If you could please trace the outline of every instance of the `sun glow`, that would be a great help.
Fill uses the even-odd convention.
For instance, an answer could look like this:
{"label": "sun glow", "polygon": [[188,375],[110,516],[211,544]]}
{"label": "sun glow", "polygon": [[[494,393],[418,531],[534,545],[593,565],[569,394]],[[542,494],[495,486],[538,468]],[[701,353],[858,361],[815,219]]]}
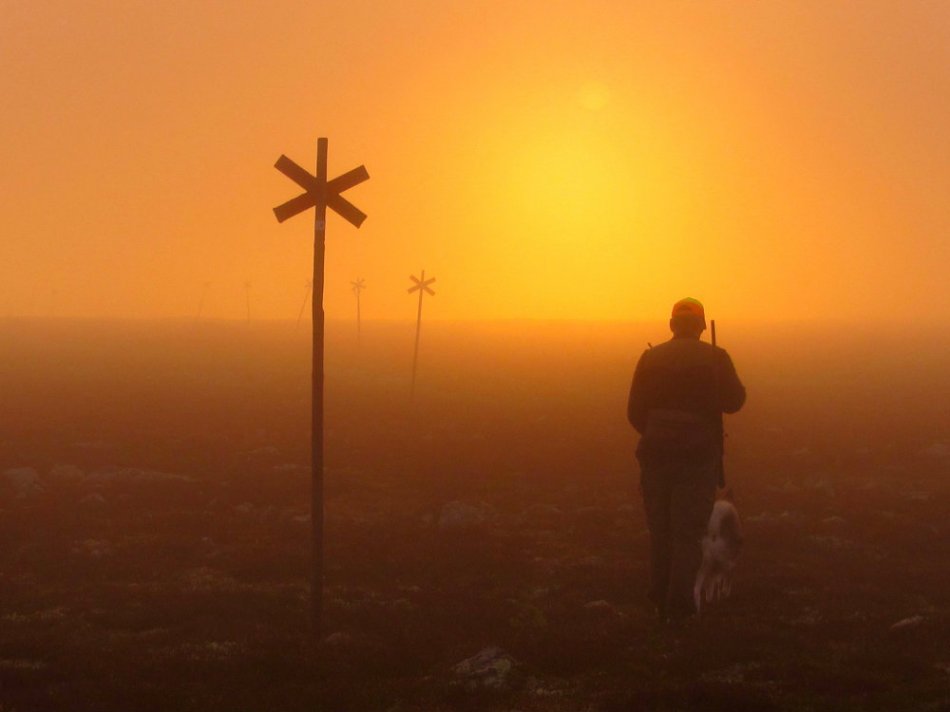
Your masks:
{"label": "sun glow", "polygon": [[[612,103],[595,112],[569,98],[540,107],[521,107],[523,114],[499,112],[497,123],[480,125],[475,143],[486,147],[487,160],[472,168],[471,190],[479,193],[482,209],[469,241],[479,247],[470,264],[481,263],[480,275],[492,275],[492,281],[478,290],[479,301],[471,307],[497,313],[517,303],[523,312],[539,318],[579,318],[611,308],[616,319],[630,314],[631,307],[617,296],[634,275],[641,286],[652,280],[653,264],[666,260],[667,245],[654,239],[669,211],[660,208],[670,203],[662,193],[677,183],[670,180],[651,181],[661,170],[656,153],[664,147],[651,139],[649,149],[630,137],[663,134],[649,124],[648,118]],[[591,288],[580,290],[570,288],[580,273],[594,279]]]}
{"label": "sun glow", "polygon": [[584,247],[629,223],[631,202],[624,197],[635,194],[642,179],[636,156],[625,149],[626,141],[617,127],[625,123],[611,108],[593,112],[571,100],[555,103],[513,117],[505,117],[504,126],[488,127],[485,132],[486,141],[495,141],[497,161],[488,168],[495,177],[493,194],[485,196],[509,233],[516,233],[521,240]]}
{"label": "sun glow", "polygon": [[605,84],[598,82],[588,82],[582,86],[577,95],[577,100],[581,106],[592,111],[598,111],[604,108],[608,104],[609,98],[609,91]]}
{"label": "sun glow", "polygon": [[610,164],[609,149],[604,143],[593,140],[588,136],[578,136],[576,132],[566,130],[560,133],[551,132],[513,150],[512,155],[507,211],[526,227],[544,230],[551,239],[567,240],[581,232],[587,232],[610,221],[612,214],[610,206],[615,184],[615,172]]}

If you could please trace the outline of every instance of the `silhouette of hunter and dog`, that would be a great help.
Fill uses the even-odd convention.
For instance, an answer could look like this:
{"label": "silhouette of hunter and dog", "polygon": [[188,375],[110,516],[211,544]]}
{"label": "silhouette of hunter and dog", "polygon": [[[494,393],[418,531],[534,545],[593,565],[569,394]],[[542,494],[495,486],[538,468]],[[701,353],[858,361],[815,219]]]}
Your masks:
{"label": "silhouette of hunter and dog", "polygon": [[628,420],[640,435],[636,453],[641,473],[640,485],[650,537],[650,598],[662,620],[680,621],[699,612],[703,603],[731,593],[732,571],[742,543],[740,521],[729,492],[716,502],[716,486],[724,487],[722,414],[737,412],[745,402],[745,391],[727,351],[699,339],[706,327],[704,306],[696,299],[686,298],[674,303],[669,324],[673,338],[644,352],[635,369],[628,402]]}

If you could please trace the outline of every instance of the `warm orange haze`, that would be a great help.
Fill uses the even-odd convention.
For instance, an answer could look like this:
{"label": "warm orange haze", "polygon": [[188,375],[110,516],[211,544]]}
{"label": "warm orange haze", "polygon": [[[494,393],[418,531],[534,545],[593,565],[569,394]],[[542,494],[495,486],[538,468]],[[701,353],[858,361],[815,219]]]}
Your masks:
{"label": "warm orange haze", "polygon": [[282,152],[312,170],[317,136],[329,136],[331,175],[365,162],[373,179],[349,195],[371,217],[358,233],[334,215],[328,225],[327,317],[352,317],[351,279],[365,277],[364,318],[413,318],[413,303],[404,293],[408,275],[424,268],[441,277],[432,319],[505,318],[645,319],[666,311],[671,298],[700,294],[716,313],[728,318],[905,317],[922,313],[947,316],[947,194],[950,189],[950,9],[944,3],[721,3],[439,2],[258,3],[6,2],[0,9],[0,131],[3,141],[0,316],[194,317],[204,282],[210,282],[203,316],[245,318],[244,282],[251,281],[251,317],[295,319],[308,277],[311,231],[305,219],[279,227],[269,209],[291,196],[289,183],[271,165]]}
{"label": "warm orange haze", "polygon": [[[614,712],[947,709],[950,668],[950,285],[950,4],[937,2],[485,1],[0,0],[0,696],[0,712],[260,712]],[[322,285],[327,319],[309,308]]]}

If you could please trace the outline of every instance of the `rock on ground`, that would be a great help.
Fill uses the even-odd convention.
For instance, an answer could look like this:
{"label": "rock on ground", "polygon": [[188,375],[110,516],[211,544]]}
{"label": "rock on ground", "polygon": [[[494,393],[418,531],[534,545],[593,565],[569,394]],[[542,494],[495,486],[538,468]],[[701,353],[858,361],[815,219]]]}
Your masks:
{"label": "rock on ground", "polygon": [[475,655],[456,664],[452,669],[455,678],[469,689],[482,689],[501,690],[509,688],[512,684],[512,679],[518,665],[514,659],[499,647],[493,646],[483,649]]}
{"label": "rock on ground", "polygon": [[941,459],[950,456],[950,446],[945,442],[938,442],[933,443],[926,447],[920,450],[918,454],[922,456]]}
{"label": "rock on ground", "polygon": [[56,464],[49,471],[49,478],[58,481],[80,481],[86,476],[83,470],[71,464]]}
{"label": "rock on ground", "polygon": [[107,503],[106,499],[99,493],[92,493],[80,499],[78,503],[81,507],[91,510],[95,510],[103,508]]}
{"label": "rock on ground", "polygon": [[607,618],[617,616],[618,612],[615,607],[605,600],[594,600],[584,604],[583,608],[590,617],[602,618]]}
{"label": "rock on ground", "polygon": [[337,631],[326,636],[322,642],[326,645],[336,647],[348,646],[352,644],[353,641],[352,636],[345,632]]}
{"label": "rock on ground", "polygon": [[899,631],[914,628],[920,625],[923,621],[923,616],[919,615],[915,615],[901,620],[889,626],[891,631]]}
{"label": "rock on ground", "polygon": [[14,493],[15,498],[19,500],[25,500],[33,497],[45,491],[35,469],[27,467],[21,468],[13,468],[5,470],[2,475],[2,480]]}
{"label": "rock on ground", "polygon": [[553,505],[538,503],[530,506],[523,511],[520,518],[522,523],[539,524],[553,524],[559,522],[562,518],[563,514],[561,509]]}
{"label": "rock on ground", "polygon": [[453,501],[444,505],[439,515],[438,524],[439,529],[446,531],[453,530],[464,530],[476,528],[486,525],[494,515],[493,510],[484,502],[469,503],[462,501]]}

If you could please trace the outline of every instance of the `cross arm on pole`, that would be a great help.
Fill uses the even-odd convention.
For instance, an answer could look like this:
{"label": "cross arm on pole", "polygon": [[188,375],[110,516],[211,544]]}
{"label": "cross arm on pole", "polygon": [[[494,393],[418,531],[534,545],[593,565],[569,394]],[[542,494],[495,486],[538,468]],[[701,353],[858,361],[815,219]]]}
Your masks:
{"label": "cross arm on pole", "polygon": [[292,180],[305,190],[309,192],[318,190],[318,181],[316,177],[290,159],[285,155],[281,155],[275,164],[275,168]]}
{"label": "cross arm on pole", "polygon": [[283,222],[288,219],[305,210],[316,205],[316,194],[311,192],[306,192],[274,208],[273,211],[278,222]]}
{"label": "cross arm on pole", "polygon": [[327,196],[326,205],[352,224],[358,229],[368,216],[361,211],[344,198],[338,194],[331,194]]}
{"label": "cross arm on pole", "polygon": [[434,295],[435,293],[429,286],[437,280],[434,278],[423,280],[412,275],[410,275],[410,279],[416,284],[406,290],[409,294],[419,290],[423,290],[430,295]]}
{"label": "cross arm on pole", "polygon": [[358,229],[368,216],[340,195],[344,191],[367,180],[369,176],[367,169],[362,165],[328,181],[326,177],[326,139],[320,138],[318,142],[318,158],[317,175],[313,175],[285,155],[281,155],[275,163],[277,169],[304,189],[304,193],[273,209],[278,222],[282,222],[311,207],[331,208]]}
{"label": "cross arm on pole", "polygon": [[363,182],[369,179],[369,175],[366,167],[362,165],[327,182],[327,194],[338,194]]}

